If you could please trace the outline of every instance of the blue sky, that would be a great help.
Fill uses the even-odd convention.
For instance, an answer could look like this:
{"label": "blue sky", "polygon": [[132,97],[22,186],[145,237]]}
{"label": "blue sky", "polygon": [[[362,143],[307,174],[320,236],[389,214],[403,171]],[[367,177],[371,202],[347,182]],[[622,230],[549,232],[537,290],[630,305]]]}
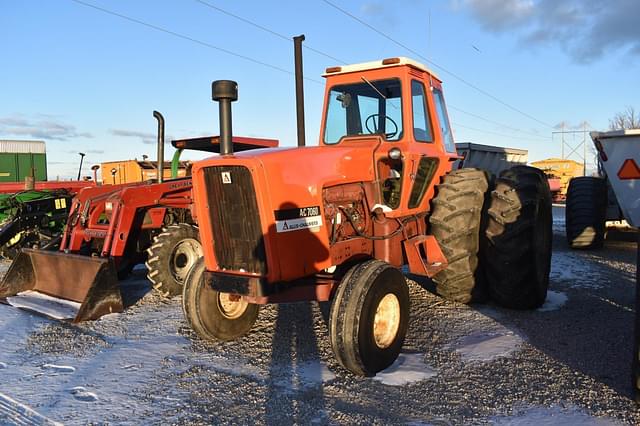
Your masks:
{"label": "blue sky", "polygon": [[[214,8],[219,8],[288,37],[304,33],[307,45],[348,64],[401,55],[426,63],[442,78],[457,142],[483,143],[528,149],[532,160],[561,155],[560,139],[551,135],[562,122],[571,130],[586,121],[592,129],[605,129],[611,116],[631,105],[640,110],[639,58],[640,54],[640,26],[634,21],[640,14],[639,0],[562,0],[454,0],[342,1],[337,0],[279,1],[205,0],[215,9],[195,0],[81,0],[207,44],[190,41],[103,12],[71,0],[0,0],[0,42],[2,46],[0,73],[0,139],[41,139],[47,142],[50,178],[75,176],[80,152],[86,152],[85,165],[146,155],[155,158],[153,109],[161,110],[167,121],[167,135],[174,138],[218,134],[217,108],[210,98],[210,81],[231,78],[239,82],[239,101],[234,104],[234,134],[278,138],[282,145],[295,145],[294,75],[273,68],[293,71],[293,44]],[[317,144],[323,91],[321,74],[326,67],[340,64],[309,49],[304,49],[307,144]],[[403,48],[335,8],[332,3],[412,50]],[[269,64],[265,66],[218,50],[214,46]]]}

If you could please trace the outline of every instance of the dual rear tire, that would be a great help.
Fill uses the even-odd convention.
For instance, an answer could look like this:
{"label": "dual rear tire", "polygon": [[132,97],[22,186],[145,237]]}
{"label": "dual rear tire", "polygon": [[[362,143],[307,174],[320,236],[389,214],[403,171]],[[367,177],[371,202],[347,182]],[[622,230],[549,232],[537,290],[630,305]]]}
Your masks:
{"label": "dual rear tire", "polygon": [[541,170],[526,166],[517,166],[503,172],[496,181],[496,186],[491,195],[491,203],[488,210],[488,220],[483,242],[484,246],[481,251],[491,298],[500,305],[512,309],[535,309],[541,306],[545,301],[548,289],[551,260],[552,216],[551,195],[546,178]]}
{"label": "dual rear tire", "polygon": [[546,298],[550,266],[552,225],[551,198],[546,178],[540,169],[526,166],[516,166],[502,172],[497,179],[489,197],[485,196],[489,185],[485,173],[475,169],[464,169],[453,171],[445,176],[433,201],[433,209],[430,218],[430,233],[436,237],[449,263],[448,267],[434,277],[437,292],[447,300],[465,303],[471,302],[475,294],[487,291],[490,297],[501,306],[514,309],[534,309],[542,305]]}

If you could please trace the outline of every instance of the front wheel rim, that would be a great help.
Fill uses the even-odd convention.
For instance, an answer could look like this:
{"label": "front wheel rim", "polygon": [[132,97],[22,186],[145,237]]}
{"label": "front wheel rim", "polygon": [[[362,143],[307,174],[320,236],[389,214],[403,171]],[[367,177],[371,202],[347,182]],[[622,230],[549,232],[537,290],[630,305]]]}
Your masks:
{"label": "front wheel rim", "polygon": [[248,303],[236,295],[232,295],[228,293],[218,293],[218,307],[220,312],[225,318],[230,319],[236,319],[240,317],[244,314],[248,307]]}
{"label": "front wheel rim", "polygon": [[384,349],[392,345],[395,340],[400,327],[401,315],[400,303],[396,295],[392,293],[388,293],[379,302],[374,316],[373,327],[373,335],[375,343],[379,348]]}

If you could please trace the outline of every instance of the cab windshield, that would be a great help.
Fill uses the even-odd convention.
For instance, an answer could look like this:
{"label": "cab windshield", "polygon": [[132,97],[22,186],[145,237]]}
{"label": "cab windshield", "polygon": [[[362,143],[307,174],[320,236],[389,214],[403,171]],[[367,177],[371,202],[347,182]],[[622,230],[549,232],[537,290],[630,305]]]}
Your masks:
{"label": "cab windshield", "polygon": [[378,80],[372,81],[362,77],[362,82],[343,85],[333,86],[329,93],[324,139],[325,144],[334,144],[339,142],[342,137],[378,134],[391,141],[398,141],[402,136],[402,117],[401,84],[399,79]]}

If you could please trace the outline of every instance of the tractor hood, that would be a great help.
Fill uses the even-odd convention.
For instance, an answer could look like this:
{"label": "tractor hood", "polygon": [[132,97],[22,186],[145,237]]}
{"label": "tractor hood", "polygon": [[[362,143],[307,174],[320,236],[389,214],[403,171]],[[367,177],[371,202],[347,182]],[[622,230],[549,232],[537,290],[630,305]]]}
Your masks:
{"label": "tractor hood", "polygon": [[194,176],[204,168],[214,166],[245,166],[251,170],[256,187],[256,191],[269,198],[271,204],[298,204],[314,201],[321,201],[321,194],[324,187],[355,182],[374,180],[373,154],[381,140],[377,138],[360,138],[335,146],[323,146],[291,148],[259,149],[237,153],[229,156],[212,157],[195,163],[193,167]]}
{"label": "tractor hood", "polygon": [[[356,182],[370,182],[374,180],[374,153],[381,142],[379,138],[359,138],[336,146],[330,146],[255,150],[207,159],[193,164],[194,196],[198,218],[210,218],[205,224],[199,219],[205,253],[205,262],[208,270],[225,270],[229,272],[252,272],[249,267],[218,268],[218,262],[206,254],[214,252],[214,245],[218,245],[215,254],[220,257],[229,252],[238,252],[237,244],[244,244],[248,237],[237,238],[241,243],[229,243],[237,233],[245,232],[248,223],[254,220],[260,231],[252,231],[253,239],[264,237],[265,251],[268,265],[261,271],[252,271],[266,276],[270,282],[286,281],[318,272],[333,265],[329,253],[330,241],[324,212],[323,189],[331,186]],[[255,196],[255,203],[247,198]]]}

